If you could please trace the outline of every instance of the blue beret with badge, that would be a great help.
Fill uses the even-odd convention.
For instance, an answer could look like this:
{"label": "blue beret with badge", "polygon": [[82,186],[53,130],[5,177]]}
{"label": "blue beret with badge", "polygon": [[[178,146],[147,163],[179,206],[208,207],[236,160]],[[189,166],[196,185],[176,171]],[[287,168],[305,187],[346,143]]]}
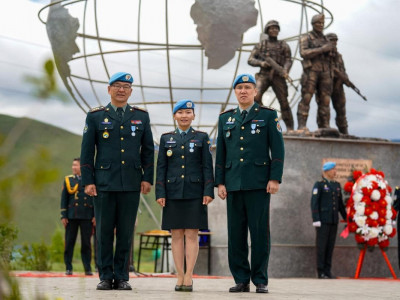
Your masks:
{"label": "blue beret with badge", "polygon": [[192,109],[194,110],[195,105],[193,101],[186,99],[182,99],[184,100],[179,100],[175,105],[173,109],[173,114],[175,114],[178,110],[183,109]]}
{"label": "blue beret with badge", "polygon": [[111,85],[115,82],[117,81],[124,82],[133,83],[133,78],[131,74],[126,72],[117,72],[111,76],[109,81],[109,85]]}
{"label": "blue beret with badge", "polygon": [[256,81],[253,75],[244,73],[246,74],[241,74],[237,76],[233,83],[233,88],[235,88],[237,84],[244,83],[249,83],[256,84]]}
{"label": "blue beret with badge", "polygon": [[323,171],[328,171],[336,167],[336,163],[334,162],[326,162],[323,166]]}

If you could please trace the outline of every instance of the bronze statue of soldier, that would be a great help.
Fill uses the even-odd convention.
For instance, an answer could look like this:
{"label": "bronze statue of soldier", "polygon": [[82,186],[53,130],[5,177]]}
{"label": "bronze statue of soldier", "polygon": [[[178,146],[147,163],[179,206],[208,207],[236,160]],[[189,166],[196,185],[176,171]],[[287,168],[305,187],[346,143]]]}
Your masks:
{"label": "bronze statue of soldier", "polygon": [[324,14],[319,14],[312,17],[311,23],[313,27],[312,31],[302,36],[300,40],[300,54],[303,59],[303,72],[301,80],[302,90],[302,98],[298,106],[297,117],[299,130],[307,130],[306,124],[308,119],[310,102],[314,93],[317,93],[316,97],[318,106],[318,114],[317,123],[319,128],[329,128],[330,114],[330,110],[329,106],[332,89],[332,54],[333,46],[323,33],[324,23]]}
{"label": "bronze statue of soldier", "polygon": [[334,47],[332,53],[333,65],[332,63],[333,71],[333,79],[332,92],[331,96],[333,107],[336,112],[336,124],[340,133],[344,134],[348,134],[348,124],[346,116],[346,98],[343,87],[343,83],[350,87],[351,83],[345,69],[344,62],[341,54],[337,50],[337,44],[338,38],[335,33],[328,33],[326,36],[328,40],[332,43]]}
{"label": "bronze statue of soldier", "polygon": [[288,73],[292,65],[291,52],[290,48],[286,42],[277,39],[280,29],[279,23],[273,19],[267,22],[263,32],[268,35],[268,39],[263,39],[254,47],[248,60],[248,64],[255,67],[260,67],[260,72],[256,74],[256,87],[258,91],[255,100],[258,104],[262,105],[262,97],[265,91],[271,86],[280,104],[282,118],[288,131],[293,129],[293,116],[287,99],[288,97],[288,87],[285,79],[289,79]]}

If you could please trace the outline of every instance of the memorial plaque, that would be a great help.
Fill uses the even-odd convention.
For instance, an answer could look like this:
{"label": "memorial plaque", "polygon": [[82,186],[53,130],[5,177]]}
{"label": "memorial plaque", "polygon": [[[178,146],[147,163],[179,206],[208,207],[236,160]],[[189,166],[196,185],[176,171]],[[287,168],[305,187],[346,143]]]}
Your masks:
{"label": "memorial plaque", "polygon": [[336,180],[337,181],[341,184],[342,188],[353,170],[360,170],[364,173],[368,171],[372,168],[372,160],[354,159],[327,158],[322,158],[321,168],[324,163],[329,161],[336,162],[336,169],[337,173]]}

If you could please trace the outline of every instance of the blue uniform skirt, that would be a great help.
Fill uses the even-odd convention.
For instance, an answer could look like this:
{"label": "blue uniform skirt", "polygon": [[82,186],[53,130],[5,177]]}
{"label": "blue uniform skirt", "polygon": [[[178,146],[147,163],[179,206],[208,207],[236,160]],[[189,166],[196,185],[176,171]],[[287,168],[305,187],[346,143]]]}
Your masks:
{"label": "blue uniform skirt", "polygon": [[163,230],[180,229],[208,229],[207,206],[202,204],[203,201],[201,197],[196,199],[166,199],[165,206],[163,209],[162,228]]}

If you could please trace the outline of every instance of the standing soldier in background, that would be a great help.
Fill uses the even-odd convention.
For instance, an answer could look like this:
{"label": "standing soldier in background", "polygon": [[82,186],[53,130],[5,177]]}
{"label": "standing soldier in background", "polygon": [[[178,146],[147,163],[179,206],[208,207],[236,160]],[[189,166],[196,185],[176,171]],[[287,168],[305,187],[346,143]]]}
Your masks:
{"label": "standing soldier in background", "polygon": [[81,183],[80,158],[74,158],[72,165],[72,171],[73,175],[66,176],[63,185],[61,197],[61,221],[65,228],[65,241],[64,260],[66,267],[66,275],[72,275],[73,273],[72,261],[74,248],[79,228],[80,228],[81,238],[81,256],[86,276],[87,275],[93,275],[91,269],[91,245],[90,241],[95,223],[93,203],[92,197],[84,193],[84,188]]}
{"label": "standing soldier in background", "polygon": [[346,116],[346,99],[343,87],[343,83],[350,87],[349,79],[345,69],[344,62],[341,54],[337,50],[337,44],[338,38],[335,33],[330,33],[326,35],[327,39],[331,42],[334,47],[332,52],[333,66],[333,84],[331,97],[333,106],[336,112],[336,124],[340,133],[344,134],[348,134],[348,124]]}
{"label": "standing soldier in background", "polygon": [[248,60],[248,64],[255,67],[260,66],[260,72],[256,74],[256,87],[258,91],[254,101],[261,105],[262,105],[262,97],[264,93],[271,86],[280,104],[282,118],[288,131],[293,129],[293,116],[287,99],[288,95],[288,87],[286,81],[289,77],[288,74],[292,65],[291,52],[290,48],[286,42],[277,39],[280,29],[279,23],[275,20],[271,20],[265,25],[264,33],[268,35],[268,39],[264,39],[258,44],[254,48]]}
{"label": "standing soldier in background", "polygon": [[347,217],[343,200],[341,187],[339,182],[335,181],[336,173],[336,162],[326,162],[323,166],[322,180],[316,182],[313,187],[311,200],[312,224],[316,229],[317,264],[318,279],[331,279],[336,278],[331,272],[332,259],[337,233],[339,218],[339,212],[345,221]]}
{"label": "standing soldier in background", "polygon": [[[119,72],[110,77],[108,91],[111,101],[106,107],[101,106],[93,109],[87,115],[82,142],[81,157],[82,179],[87,194],[94,196],[94,204],[97,226],[96,232],[97,236],[98,252],[97,264],[101,282],[97,286],[97,290],[132,290],[129,280],[129,256],[132,238],[139,202],[140,193],[147,194],[150,190],[153,182],[154,168],[154,147],[149,116],[147,112],[127,104],[128,99],[131,95],[133,79],[130,73]],[[114,240],[114,229],[116,237],[115,250],[113,246]]]}
{"label": "standing soldier in background", "polygon": [[303,72],[301,80],[302,90],[302,98],[298,106],[297,117],[299,130],[307,130],[306,124],[308,119],[310,102],[314,93],[317,92],[318,115],[317,122],[319,128],[329,128],[330,112],[329,103],[330,105],[330,97],[332,89],[332,70],[331,66],[333,45],[328,40],[323,33],[324,25],[324,14],[318,14],[313,17],[311,22],[313,27],[312,31],[302,36],[300,40],[300,54],[303,59]]}

